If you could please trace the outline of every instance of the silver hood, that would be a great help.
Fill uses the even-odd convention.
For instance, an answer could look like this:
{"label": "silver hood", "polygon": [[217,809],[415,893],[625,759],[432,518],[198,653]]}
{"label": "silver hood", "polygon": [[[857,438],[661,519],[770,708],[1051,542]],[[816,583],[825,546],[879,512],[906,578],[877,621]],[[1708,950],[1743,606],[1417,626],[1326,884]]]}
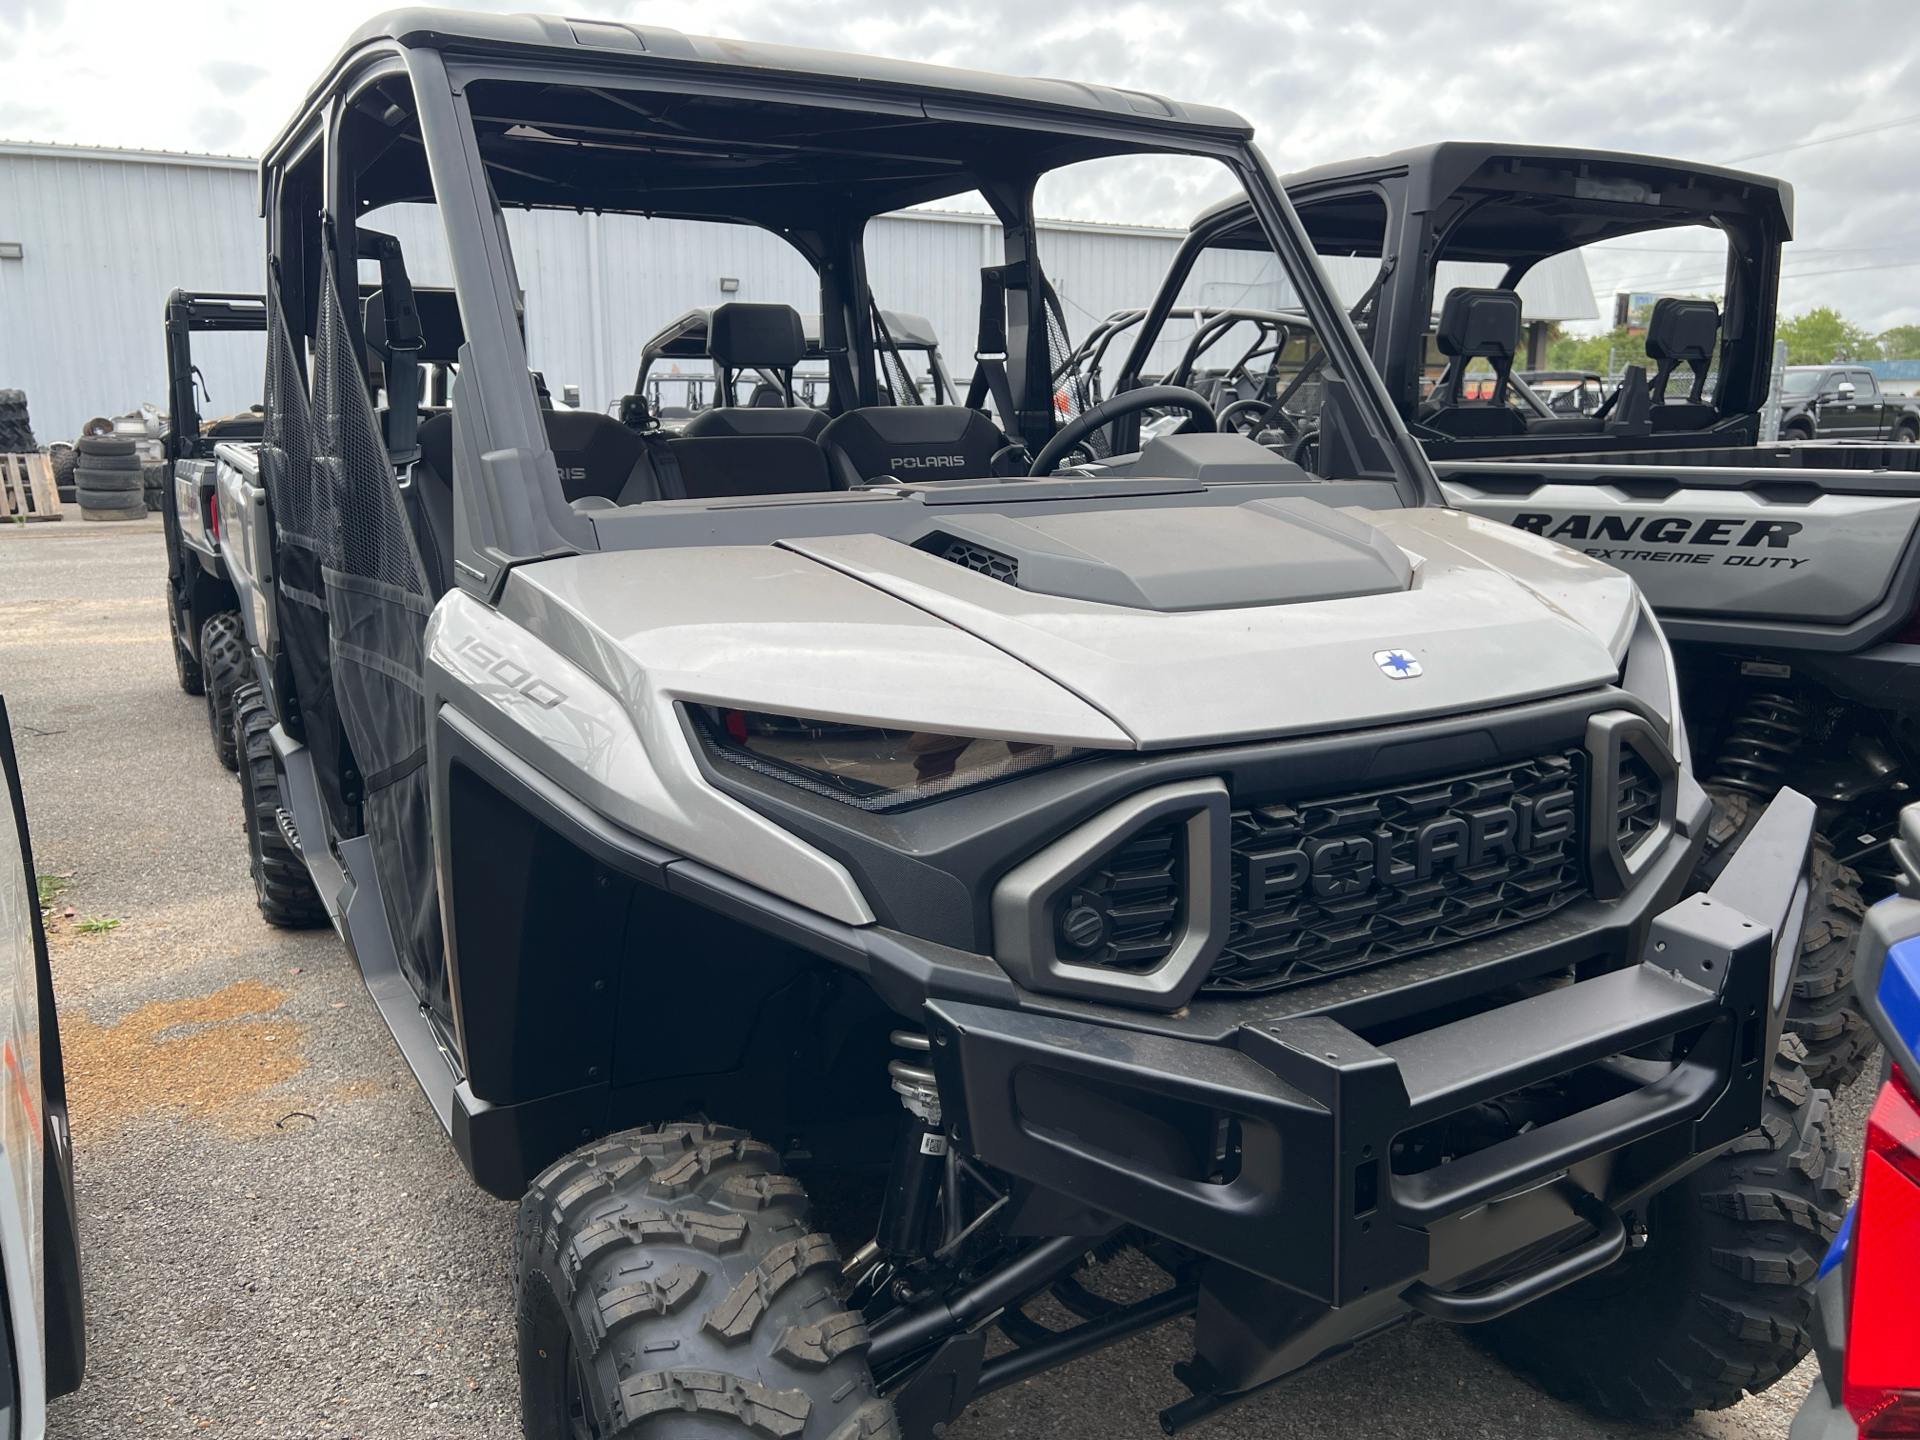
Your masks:
{"label": "silver hood", "polygon": [[[1345,730],[1506,705],[1613,683],[1641,609],[1632,581],[1606,565],[1526,533],[1450,510],[1342,511],[1376,529],[1408,556],[1405,588],[1344,598],[1167,612],[1032,593],[881,534],[795,539],[768,545],[618,551],[567,557],[514,570],[500,609],[614,693],[645,730],[675,701],[701,701],[833,720],[1114,748],[1156,749]],[[1396,679],[1375,657],[1394,650],[1416,658],[1420,674]]]}

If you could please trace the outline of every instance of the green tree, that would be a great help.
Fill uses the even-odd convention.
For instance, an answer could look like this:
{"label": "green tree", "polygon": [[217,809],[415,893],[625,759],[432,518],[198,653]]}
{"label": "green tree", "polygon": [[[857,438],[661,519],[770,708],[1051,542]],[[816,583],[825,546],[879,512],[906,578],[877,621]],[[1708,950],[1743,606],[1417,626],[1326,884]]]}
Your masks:
{"label": "green tree", "polygon": [[1549,341],[1547,349],[1547,368],[1589,371],[1604,375],[1614,373],[1629,365],[1649,366],[1644,346],[1644,332],[1631,331],[1626,327],[1618,327],[1612,331],[1592,336],[1557,335]]}
{"label": "green tree", "polygon": [[1844,354],[1847,359],[1861,361],[1881,358],[1880,345],[1874,337],[1830,307],[1822,306],[1777,323],[1776,337],[1787,342],[1789,364],[1825,364]]}
{"label": "green tree", "polygon": [[1893,327],[1876,338],[1881,358],[1891,360],[1911,360],[1920,359],[1920,325],[1905,325]]}

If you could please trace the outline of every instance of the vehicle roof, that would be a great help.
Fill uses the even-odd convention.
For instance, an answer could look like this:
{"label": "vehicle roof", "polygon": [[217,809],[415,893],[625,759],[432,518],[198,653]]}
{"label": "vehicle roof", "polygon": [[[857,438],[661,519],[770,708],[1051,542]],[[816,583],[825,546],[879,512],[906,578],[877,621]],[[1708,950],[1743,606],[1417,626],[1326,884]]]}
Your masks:
{"label": "vehicle roof", "polygon": [[[1543,256],[1609,239],[1723,216],[1757,219],[1790,240],[1793,202],[1791,185],[1779,179],[1696,162],[1613,151],[1503,143],[1450,141],[1325,164],[1283,178],[1318,249],[1377,257],[1382,239],[1378,202],[1368,197],[1349,207],[1310,203],[1313,194],[1400,176],[1409,180],[1409,208],[1431,213],[1463,189],[1486,193],[1490,198],[1449,227],[1444,259],[1503,262],[1518,254]],[[1200,214],[1193,226],[1210,223],[1239,201],[1229,199]]]}
{"label": "vehicle roof", "polygon": [[1590,371],[1566,370],[1524,370],[1517,373],[1530,383],[1537,381],[1556,381],[1599,380],[1603,378],[1599,373]]}
{"label": "vehicle roof", "polygon": [[[299,112],[267,150],[270,156],[292,133],[315,104],[342,80],[360,49],[381,41],[477,57],[536,58],[605,72],[610,66],[640,74],[700,70],[757,84],[843,92],[851,88],[883,105],[910,98],[987,101],[994,109],[1025,113],[1044,123],[1049,111],[1062,120],[1076,112],[1174,139],[1179,133],[1245,141],[1254,133],[1248,121],[1228,109],[1178,101],[1156,94],[1070,80],[1008,75],[880,57],[696,35],[644,24],[527,13],[495,14],[417,7],[386,11],[359,26],[308,92]],[[935,115],[920,109],[926,120],[963,119],[959,114]]]}

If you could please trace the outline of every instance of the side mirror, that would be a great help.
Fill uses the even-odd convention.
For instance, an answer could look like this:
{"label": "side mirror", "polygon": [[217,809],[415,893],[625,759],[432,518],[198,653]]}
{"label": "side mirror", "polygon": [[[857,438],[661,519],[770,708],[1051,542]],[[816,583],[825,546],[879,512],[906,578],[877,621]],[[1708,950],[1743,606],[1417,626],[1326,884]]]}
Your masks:
{"label": "side mirror", "polygon": [[1850,401],[1856,396],[1856,388],[1850,383],[1842,382],[1837,389],[1837,397],[1843,401]]}

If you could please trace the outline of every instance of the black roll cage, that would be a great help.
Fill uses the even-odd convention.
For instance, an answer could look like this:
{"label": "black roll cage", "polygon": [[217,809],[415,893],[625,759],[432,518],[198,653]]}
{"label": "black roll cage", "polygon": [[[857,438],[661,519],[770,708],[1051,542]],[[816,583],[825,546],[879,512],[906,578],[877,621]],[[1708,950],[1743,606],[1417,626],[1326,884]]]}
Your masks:
{"label": "black roll cage", "polygon": [[264,296],[256,294],[193,292],[177,288],[166,297],[163,319],[167,355],[170,422],[164,444],[168,463],[185,458],[211,458],[211,446],[202,433],[204,427],[193,384],[198,373],[192,359],[191,338],[197,332],[232,333],[263,333],[267,325]]}
{"label": "black roll cage", "polygon": [[[1792,188],[1769,177],[1654,157],[1570,148],[1447,142],[1377,157],[1335,163],[1286,178],[1286,195],[1315,250],[1381,259],[1372,317],[1364,335],[1374,364],[1402,422],[1417,422],[1437,265],[1443,260],[1504,264],[1503,288],[1512,288],[1541,260],[1594,242],[1691,224],[1721,230],[1729,245],[1717,398],[1723,418],[1751,417],[1763,406],[1768,390],[1782,246],[1791,236]],[[1231,199],[1198,216],[1167,275],[1117,386],[1134,383],[1192,265],[1207,248],[1266,248],[1248,203]],[[1519,444],[1563,448],[1566,442],[1547,439]],[[1688,438],[1664,433],[1659,442],[1669,447]]]}

